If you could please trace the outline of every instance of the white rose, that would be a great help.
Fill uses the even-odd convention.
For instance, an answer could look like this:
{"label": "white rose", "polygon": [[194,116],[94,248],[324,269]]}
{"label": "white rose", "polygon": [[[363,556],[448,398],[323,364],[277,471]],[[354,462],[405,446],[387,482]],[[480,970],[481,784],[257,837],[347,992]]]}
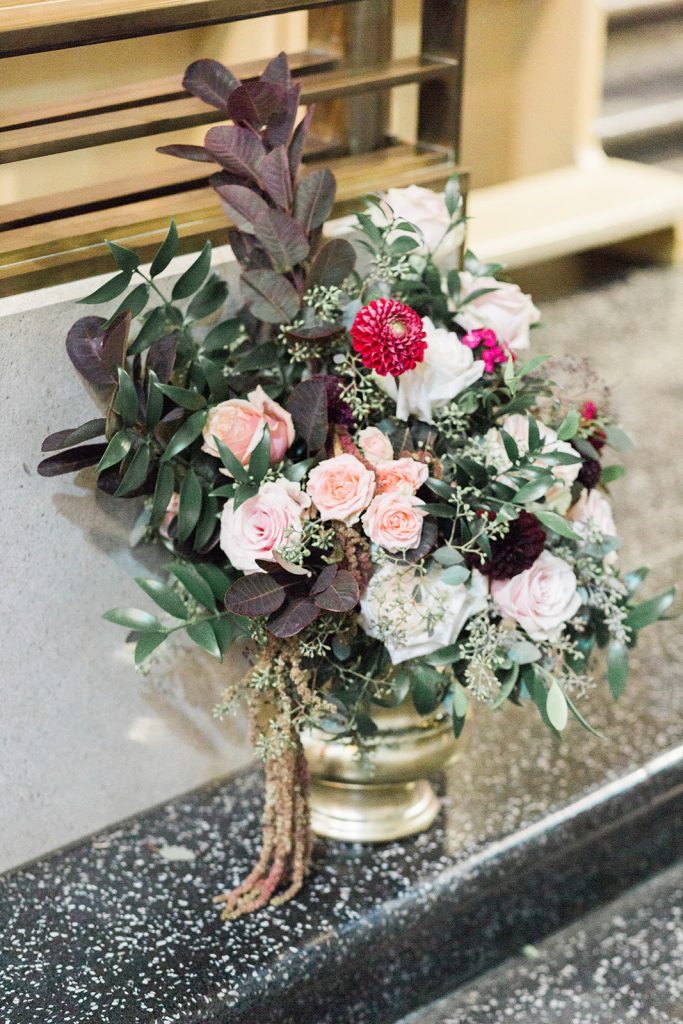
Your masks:
{"label": "white rose", "polygon": [[415,255],[425,255],[429,252],[438,268],[443,273],[456,268],[458,254],[464,240],[465,228],[464,222],[446,234],[450,221],[443,194],[418,185],[411,185],[405,188],[390,188],[386,194],[386,198],[396,217],[415,225],[420,229],[425,245],[412,251]]}
{"label": "white rose", "polygon": [[448,585],[441,581],[443,569],[435,568],[421,577],[414,567],[387,563],[374,574],[361,601],[359,623],[367,635],[382,641],[387,648],[393,664],[420,657],[454,643],[468,619],[486,608],[488,585],[486,578],[474,570],[471,585]]}
{"label": "white rose", "polygon": [[[540,421],[535,420],[540,436],[544,443],[542,451],[535,461],[535,465],[548,466],[547,461],[543,459],[543,453],[561,452],[577,459],[575,463],[551,466],[551,474],[558,482],[546,492],[545,502],[559,512],[565,512],[571,499],[571,486],[580,471],[581,463],[577,454],[570,444],[559,440],[555,431]],[[528,439],[529,425],[527,417],[521,414],[511,414],[502,421],[502,428],[516,441],[520,454],[527,454],[529,445]],[[511,462],[505,450],[503,440],[499,430],[492,428],[486,435],[491,460],[503,472],[511,466]],[[500,480],[508,483],[503,475]]]}
{"label": "white rose", "polygon": [[375,382],[388,396],[396,401],[396,416],[405,421],[411,414],[428,423],[432,422],[433,410],[445,405],[481,377],[484,371],[483,360],[475,360],[471,349],[461,343],[457,335],[444,328],[437,328],[426,316],[423,321],[427,344],[423,362],[400,376],[398,381],[389,375],[383,377],[375,375]]}
{"label": "white rose", "polygon": [[518,351],[529,347],[529,327],[540,320],[540,312],[534,305],[529,295],[524,294],[517,285],[498,281],[492,277],[476,277],[464,270],[460,275],[463,300],[468,294],[481,289],[495,289],[465,305],[457,315],[458,322],[468,331],[480,328],[487,328],[493,330],[499,340],[504,342],[513,350]]}
{"label": "white rose", "polygon": [[491,596],[501,616],[515,620],[532,639],[540,641],[558,639],[566,622],[574,616],[581,606],[581,600],[577,592],[577,582],[574,572],[566,561],[544,550],[530,568],[507,580],[494,580],[491,585]]}
{"label": "white rose", "polygon": [[264,571],[257,565],[257,560],[274,561],[274,550],[300,535],[302,512],[311,505],[310,499],[298,485],[284,479],[261,484],[257,494],[234,509],[234,498],[227,502],[223,510],[221,521],[220,546],[234,567],[247,573]]}
{"label": "white rose", "polygon": [[[605,495],[595,489],[591,489],[582,493],[579,499],[568,512],[568,518],[572,520],[575,531],[580,537],[590,539],[591,532],[596,531],[606,538],[617,537],[617,530],[613,517],[611,505]],[[618,561],[618,553],[614,550],[607,553],[604,560],[605,567],[614,566]]]}

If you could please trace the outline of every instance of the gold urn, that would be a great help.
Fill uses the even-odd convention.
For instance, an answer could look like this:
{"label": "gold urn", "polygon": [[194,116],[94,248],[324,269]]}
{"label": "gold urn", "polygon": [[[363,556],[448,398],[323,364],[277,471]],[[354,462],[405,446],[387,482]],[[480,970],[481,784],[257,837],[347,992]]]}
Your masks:
{"label": "gold urn", "polygon": [[427,717],[419,715],[409,699],[393,709],[373,705],[368,710],[379,731],[365,741],[361,748],[347,738],[336,738],[321,730],[309,730],[301,737],[310,771],[310,801],[312,830],[318,835],[348,842],[383,843],[418,833],[430,828],[440,808],[440,802],[428,780],[443,769],[454,757],[456,750],[451,718],[446,712],[438,711]]}

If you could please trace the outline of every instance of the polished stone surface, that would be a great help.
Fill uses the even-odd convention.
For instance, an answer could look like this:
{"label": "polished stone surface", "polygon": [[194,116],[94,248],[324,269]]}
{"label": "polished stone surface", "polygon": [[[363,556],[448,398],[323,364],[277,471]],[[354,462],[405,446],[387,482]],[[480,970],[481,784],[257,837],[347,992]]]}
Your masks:
{"label": "polished stone surface", "polygon": [[646,1024],[680,1024],[683,1019],[683,863],[678,864],[553,936],[538,946],[528,945],[519,955],[444,999],[404,1019],[400,1024],[583,1024]]}

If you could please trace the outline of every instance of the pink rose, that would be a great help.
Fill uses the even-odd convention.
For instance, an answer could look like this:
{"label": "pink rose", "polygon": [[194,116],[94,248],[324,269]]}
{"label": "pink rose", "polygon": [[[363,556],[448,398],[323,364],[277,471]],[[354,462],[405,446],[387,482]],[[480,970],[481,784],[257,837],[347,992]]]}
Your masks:
{"label": "pink rose", "polygon": [[428,478],[429,468],[426,464],[409,457],[405,457],[396,460],[379,462],[375,467],[378,489],[378,493],[401,492],[407,494],[415,494]]}
{"label": "pink rose", "polygon": [[529,327],[540,320],[540,312],[534,305],[530,297],[522,292],[518,285],[502,282],[490,277],[475,277],[467,271],[461,271],[460,276],[463,300],[469,294],[480,289],[495,289],[464,305],[457,315],[457,321],[468,331],[480,328],[487,328],[494,331],[499,341],[505,342],[509,348],[516,351],[529,348]]}
{"label": "pink rose", "polygon": [[[573,523],[575,532],[582,538],[590,541],[592,532],[597,532],[607,539],[617,536],[617,532],[610,503],[606,496],[596,489],[582,492],[580,499],[569,509],[568,517]],[[605,554],[604,563],[605,568],[615,567],[618,562],[618,555],[616,549]]]}
{"label": "pink rose", "polygon": [[[251,454],[261,440],[266,424],[270,432],[270,464],[281,461],[288,447],[292,444],[295,434],[291,415],[271,398],[259,386],[244,399],[230,399],[210,409],[203,431],[204,443],[201,449],[215,457],[220,457],[214,439],[214,435],[228,447],[242,465],[247,465]],[[231,475],[225,468],[224,475]]]}
{"label": "pink rose", "polygon": [[411,549],[417,546],[421,538],[423,521],[426,513],[418,507],[424,503],[413,495],[392,491],[379,495],[374,498],[362,519],[364,530],[371,541],[388,551],[393,553]]}
{"label": "pink rose", "polygon": [[255,390],[248,394],[248,400],[265,417],[270,433],[270,459],[271,465],[280,462],[295,439],[295,432],[292,417],[283,407],[269,397],[260,385]]}
{"label": "pink rose", "polygon": [[256,564],[256,560],[274,561],[274,550],[286,544],[301,533],[301,519],[303,511],[310,506],[310,500],[298,485],[284,479],[262,484],[257,494],[243,503],[235,511],[233,498],[223,508],[221,523],[220,546],[234,567],[246,573],[264,571]]}
{"label": "pink rose", "polygon": [[580,608],[581,600],[577,592],[577,580],[569,564],[559,557],[544,550],[530,568],[507,580],[494,580],[491,584],[491,595],[500,614],[517,622],[533,640],[554,640],[560,636],[565,622],[571,619]]}
{"label": "pink rose", "polygon": [[374,465],[381,461],[391,460],[393,457],[393,449],[389,438],[380,430],[376,427],[371,426],[361,431],[358,436],[358,443],[367,461]]}
{"label": "pink rose", "polygon": [[350,454],[342,454],[321,462],[310,471],[308,478],[307,491],[319,512],[322,520],[338,520],[350,525],[357,521],[361,512],[369,505],[375,490],[375,474],[364,466],[356,457]]}

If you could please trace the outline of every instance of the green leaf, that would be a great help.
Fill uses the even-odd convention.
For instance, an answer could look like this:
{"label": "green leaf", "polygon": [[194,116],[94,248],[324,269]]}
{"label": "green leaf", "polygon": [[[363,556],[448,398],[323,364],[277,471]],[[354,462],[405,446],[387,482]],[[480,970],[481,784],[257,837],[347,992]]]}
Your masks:
{"label": "green leaf", "polygon": [[450,485],[445,481],[430,477],[426,480],[426,486],[436,495],[448,501],[453,497],[453,492]]}
{"label": "green leaf", "polygon": [[178,519],[178,538],[182,541],[186,541],[189,537],[197,523],[201,514],[203,493],[201,486],[194,470],[190,467],[187,471],[180,488],[180,493]]}
{"label": "green leaf", "polygon": [[459,176],[455,173],[450,176],[446,182],[444,196],[445,203],[448,214],[452,218],[459,208],[462,202]]}
{"label": "green leaf", "polygon": [[200,287],[206,278],[210,268],[212,247],[211,242],[207,239],[199,256],[181,276],[173,287],[172,296],[173,300],[181,300],[194,294]]}
{"label": "green leaf", "polygon": [[436,666],[450,664],[460,659],[460,645],[456,643],[437,650],[425,656],[425,660],[431,665]]}
{"label": "green leaf", "polygon": [[505,430],[502,427],[499,432],[501,438],[503,442],[506,453],[511,463],[515,463],[519,457],[519,449],[517,444],[513,437]]}
{"label": "green leaf", "polygon": [[557,436],[560,441],[569,441],[575,436],[579,428],[580,420],[579,414],[577,410],[572,408],[567,414],[557,430]]}
{"label": "green leaf", "polygon": [[[548,355],[538,355],[525,362],[516,372],[515,375],[518,380],[531,373],[534,371],[551,357]],[[512,364],[511,360],[507,361]]]}
{"label": "green leaf", "polygon": [[208,584],[212,591],[217,601],[223,604],[227,590],[229,589],[233,581],[230,577],[218,567],[211,563],[197,563],[196,567],[197,571]]}
{"label": "green leaf", "polygon": [[190,319],[199,320],[212,314],[223,306],[228,294],[228,285],[214,273],[200,291],[195,294],[188,307],[187,314]]}
{"label": "green leaf", "polygon": [[150,269],[150,276],[153,278],[164,270],[165,270],[177,253],[178,247],[178,234],[175,221],[171,219],[168,231],[166,237],[154,256]]}
{"label": "green leaf", "polygon": [[456,717],[461,718],[466,718],[469,705],[469,701],[468,696],[464,688],[458,682],[452,687],[453,707],[453,711]]}
{"label": "green leaf", "polygon": [[541,652],[537,646],[530,641],[520,640],[511,643],[506,649],[510,661],[517,665],[533,663],[541,658]]}
{"label": "green leaf", "polygon": [[407,235],[402,235],[394,240],[388,247],[390,252],[394,255],[399,255],[408,253],[418,248],[420,244],[418,240]]}
{"label": "green leaf", "polygon": [[420,506],[421,511],[422,511],[429,515],[434,515],[438,517],[452,519],[456,518],[457,514],[456,508],[454,506],[443,503],[426,503]]}
{"label": "green leaf", "polygon": [[542,474],[536,479],[528,482],[520,487],[511,500],[516,504],[524,504],[535,501],[544,496],[547,492],[554,482],[554,478],[549,474]]}
{"label": "green leaf", "polygon": [[260,486],[256,482],[247,481],[249,482],[239,484],[235,490],[233,497],[233,510],[235,511],[245,502],[256,495]]}
{"label": "green leaf", "polygon": [[118,389],[114,399],[113,408],[121,417],[125,426],[129,427],[134,425],[137,421],[139,413],[138,395],[132,380],[126,371],[118,366]]}
{"label": "green leaf", "polygon": [[148,428],[153,429],[158,423],[161,418],[163,410],[163,397],[158,385],[158,379],[156,373],[152,370],[148,370],[147,391],[147,402],[145,416],[145,423]]}
{"label": "green leaf", "polygon": [[154,632],[150,631],[145,633],[138,639],[135,650],[135,664],[138,668],[169,635],[165,632]]}
{"label": "green leaf", "polygon": [[186,628],[187,633],[195,643],[218,660],[222,660],[222,653],[213,630],[211,623],[205,620],[201,620],[195,623],[189,624]]}
{"label": "green leaf", "polygon": [[196,411],[205,407],[207,403],[205,398],[198,391],[166,384],[157,384],[159,390],[177,405],[189,411]]}
{"label": "green leaf", "polygon": [[202,432],[207,416],[207,410],[200,410],[189,417],[176,432],[171,439],[162,457],[162,462],[167,462],[193,443]]}
{"label": "green leaf", "polygon": [[572,527],[571,523],[557,513],[538,508],[534,508],[533,513],[540,522],[551,531],[559,535],[572,540],[580,540]]}
{"label": "green leaf", "polygon": [[223,322],[211,329],[200,344],[202,351],[207,352],[219,351],[233,344],[239,338],[241,331],[241,322],[237,319],[231,319]]}
{"label": "green leaf", "polygon": [[220,652],[223,657],[230,647],[233,639],[234,632],[231,617],[227,617],[216,618],[211,624]]}
{"label": "green leaf", "polygon": [[152,629],[160,629],[161,625],[157,617],[146,611],[130,607],[119,607],[107,611],[103,616],[104,619],[115,624],[137,631],[146,631]]}
{"label": "green leaf", "polygon": [[270,466],[270,432],[267,423],[264,428],[262,437],[251,454],[249,462],[249,475],[256,483],[260,483],[265,476]]}
{"label": "green leaf", "polygon": [[676,595],[676,587],[671,587],[666,591],[630,609],[625,623],[632,631],[637,631],[658,621],[671,605]]}
{"label": "green leaf", "polygon": [[151,525],[158,526],[162,519],[166,511],[172,496],[175,484],[175,475],[173,467],[167,463],[159,466],[154,495],[152,510],[150,518]]}
{"label": "green leaf", "polygon": [[470,576],[470,570],[464,565],[453,565],[444,569],[439,578],[440,582],[450,585],[458,585],[464,582]]}
{"label": "green leaf", "polygon": [[607,677],[611,693],[616,701],[625,690],[629,672],[629,665],[628,652],[625,644],[619,641],[614,640],[608,645],[607,654]]}
{"label": "green leaf", "polygon": [[216,610],[215,599],[210,586],[199,573],[194,565],[188,562],[174,562],[164,567],[168,572],[175,576],[195,600],[212,612]]}
{"label": "green leaf", "polygon": [[140,260],[136,253],[111,241],[106,241],[107,245],[121,271],[131,274],[139,266]]}
{"label": "green leaf", "polygon": [[245,483],[250,479],[247,471],[228,447],[214,434],[213,439],[219,452],[221,460],[224,466],[238,483]]}
{"label": "green leaf", "polygon": [[634,444],[631,438],[621,428],[611,425],[605,428],[606,442],[609,446],[621,452],[627,452],[633,450]]}
{"label": "green leaf", "polygon": [[566,726],[568,718],[568,706],[563,691],[555,679],[551,685],[546,698],[546,712],[551,725],[560,733]]}
{"label": "green leaf", "polygon": [[258,369],[276,366],[279,359],[280,349],[278,345],[273,342],[265,342],[258,345],[242,358],[238,362],[235,368],[237,373],[242,373]]}
{"label": "green leaf", "polygon": [[213,535],[216,525],[218,510],[218,504],[215,497],[206,494],[203,501],[202,512],[197,524],[195,531],[194,547],[196,551],[200,551],[210,540]]}
{"label": "green leaf", "polygon": [[410,671],[413,677],[412,692],[413,702],[418,713],[422,715],[431,714],[438,705],[445,680],[442,674],[430,665],[423,662],[416,662],[410,665]]}
{"label": "green leaf", "polygon": [[515,687],[519,676],[519,664],[513,664],[512,668],[508,671],[503,679],[501,679],[501,688],[498,696],[491,706],[494,709],[498,709],[505,703]]}
{"label": "green leaf", "polygon": [[447,567],[462,565],[464,560],[462,555],[459,551],[451,547],[445,546],[439,548],[432,553],[432,557],[442,566]]}
{"label": "green leaf", "polygon": [[130,449],[132,442],[132,435],[126,430],[119,430],[111,439],[96,468],[96,473],[100,473],[109,468],[118,464],[123,459]]}
{"label": "green leaf", "polygon": [[146,318],[137,336],[128,349],[128,354],[133,355],[138,354],[148,349],[150,346],[161,338],[166,328],[167,323],[166,314],[162,307],[154,307]]}
{"label": "green leaf", "polygon": [[622,465],[617,464],[614,464],[603,467],[600,477],[600,481],[604,486],[622,477],[626,471]]}
{"label": "green leaf", "polygon": [[150,598],[164,611],[176,618],[184,620],[188,617],[188,613],[180,597],[173,589],[153,578],[136,577],[135,581]]}
{"label": "green leaf", "polygon": [[72,447],[94,438],[102,436],[105,432],[106,422],[104,418],[97,418],[86,422],[75,428],[59,431],[48,436],[41,445],[42,452],[59,450]]}
{"label": "green leaf", "polygon": [[642,584],[648,575],[650,570],[649,567],[643,566],[624,575],[622,579],[630,595],[634,594]]}
{"label": "green leaf", "polygon": [[138,316],[144,308],[149,298],[149,286],[143,283],[134,288],[123,300],[109,319],[110,324],[125,310],[129,311],[132,317]]}
{"label": "green leaf", "polygon": [[123,497],[135,491],[144,483],[147,478],[150,462],[150,449],[148,444],[144,443],[138,449],[135,453],[126,471],[120,484],[114,493],[114,497]]}
{"label": "green leaf", "polygon": [[604,736],[590,725],[587,721],[581,714],[572,701],[569,695],[565,694],[565,699],[572,714],[582,726],[584,728],[590,733],[600,739],[604,740]]}
{"label": "green leaf", "polygon": [[131,273],[127,272],[121,272],[113,278],[106,282],[89,295],[78,301],[83,304],[95,304],[108,302],[122,294],[129,285],[131,277]]}

